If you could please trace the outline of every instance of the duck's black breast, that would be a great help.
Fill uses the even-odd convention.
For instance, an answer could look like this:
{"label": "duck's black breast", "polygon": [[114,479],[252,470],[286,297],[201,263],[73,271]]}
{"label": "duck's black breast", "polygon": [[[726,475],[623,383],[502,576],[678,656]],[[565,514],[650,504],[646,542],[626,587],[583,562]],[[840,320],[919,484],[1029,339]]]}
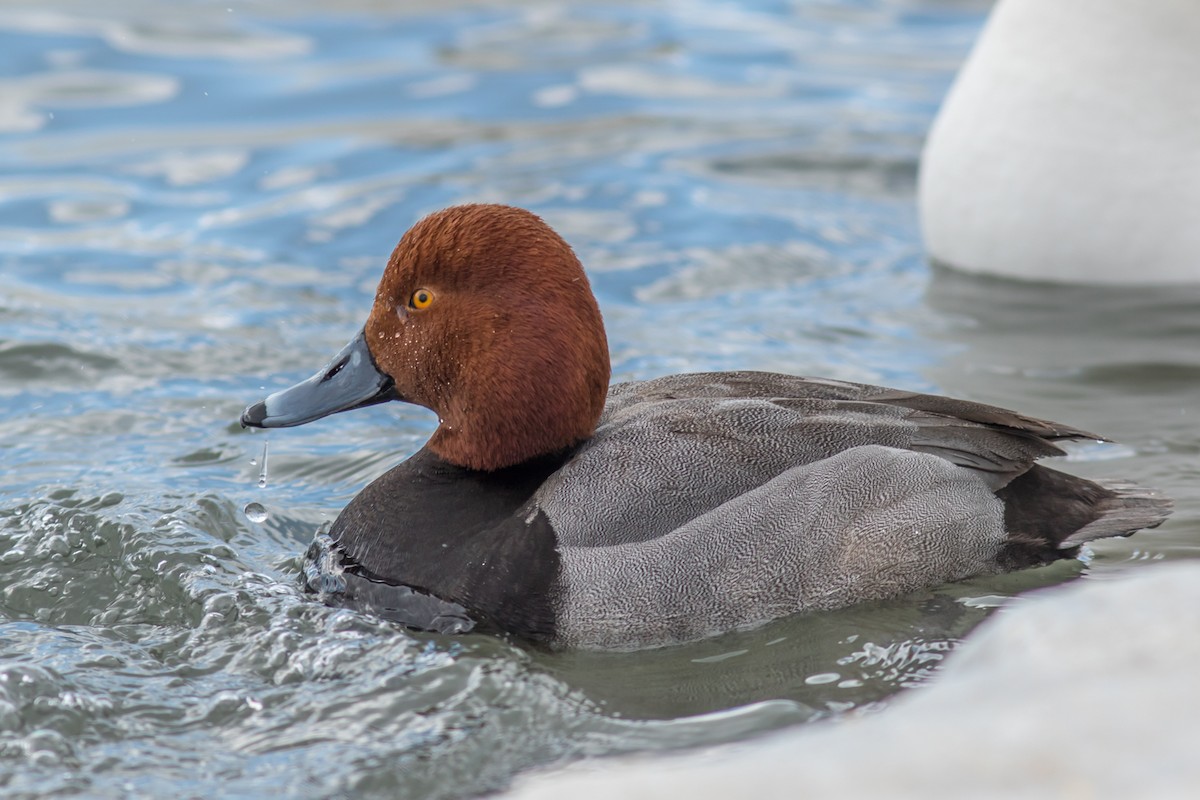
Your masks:
{"label": "duck's black breast", "polygon": [[[450,464],[424,449],[368,485],[340,514],[329,533],[350,577],[340,602],[369,601],[368,593],[377,597],[380,584],[416,589],[462,607],[473,621],[486,628],[504,630],[532,640],[549,641],[555,634],[554,593],[561,568],[554,529],[543,512],[528,501],[536,490],[571,454],[562,453],[493,472],[472,471]],[[400,620],[415,627],[427,627],[420,619]],[[370,591],[356,577],[375,584]]]}

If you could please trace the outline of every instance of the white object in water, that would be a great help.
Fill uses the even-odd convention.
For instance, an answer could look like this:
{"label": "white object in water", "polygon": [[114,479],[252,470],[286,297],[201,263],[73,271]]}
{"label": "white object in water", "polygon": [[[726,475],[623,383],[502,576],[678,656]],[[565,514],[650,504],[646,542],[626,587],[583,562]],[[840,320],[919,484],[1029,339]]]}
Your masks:
{"label": "white object in water", "polygon": [[1032,595],[991,618],[953,655],[929,685],[898,696],[883,713],[850,715],[838,723],[811,724],[763,738],[680,755],[644,755],[585,762],[554,773],[524,778],[506,800],[658,800],[663,797],[714,800],[743,797],[771,800],[839,798],[1191,798],[1200,784],[1200,759],[1195,758],[1195,743],[1200,740],[1200,692],[1196,692],[1196,664],[1200,662],[1200,629],[1186,610],[1200,605],[1200,562],[1189,560],[1128,570],[1115,580],[1081,580]]}
{"label": "white object in water", "polygon": [[1038,280],[1122,284],[1200,282],[1200,0],[1000,0],[950,91],[928,137],[922,160],[918,197],[926,249],[933,260],[967,271]]}

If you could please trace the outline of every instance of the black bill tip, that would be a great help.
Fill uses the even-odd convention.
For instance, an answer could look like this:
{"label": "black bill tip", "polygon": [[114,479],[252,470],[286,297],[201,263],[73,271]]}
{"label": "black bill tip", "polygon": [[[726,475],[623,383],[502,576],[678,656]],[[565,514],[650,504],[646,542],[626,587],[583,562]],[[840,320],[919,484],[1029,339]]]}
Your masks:
{"label": "black bill tip", "polygon": [[339,412],[397,399],[393,379],[379,370],[367,345],[364,334],[361,332],[321,370],[306,380],[286,389],[274,393],[263,400],[248,406],[240,417],[241,427],[270,428],[294,427]]}
{"label": "black bill tip", "polygon": [[240,419],[240,423],[242,428],[252,427],[257,428],[265,428],[263,423],[267,416],[267,410],[265,401],[260,401],[244,409]]}

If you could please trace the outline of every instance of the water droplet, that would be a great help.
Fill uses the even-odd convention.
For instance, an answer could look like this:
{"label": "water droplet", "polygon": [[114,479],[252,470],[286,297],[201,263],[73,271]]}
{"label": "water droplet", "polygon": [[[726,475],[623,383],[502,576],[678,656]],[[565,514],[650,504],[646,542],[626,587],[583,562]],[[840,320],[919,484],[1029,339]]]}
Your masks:
{"label": "water droplet", "polygon": [[246,505],[244,509],[245,516],[252,522],[257,523],[261,523],[267,520],[268,516],[268,512],[262,504],[255,502],[251,502]]}
{"label": "water droplet", "polygon": [[258,488],[266,488],[268,480],[268,448],[269,438],[264,438],[263,448],[261,458],[261,468],[258,483]]}
{"label": "water droplet", "polygon": [[837,682],[842,679],[838,673],[820,673],[806,677],[805,682],[808,685],[820,685]]}

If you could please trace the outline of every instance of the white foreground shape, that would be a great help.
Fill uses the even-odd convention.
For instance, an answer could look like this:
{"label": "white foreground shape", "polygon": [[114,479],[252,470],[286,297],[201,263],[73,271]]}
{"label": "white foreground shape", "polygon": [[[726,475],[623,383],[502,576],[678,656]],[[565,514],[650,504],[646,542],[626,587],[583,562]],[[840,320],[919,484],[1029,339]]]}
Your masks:
{"label": "white foreground shape", "polygon": [[522,778],[511,796],[523,800],[627,800],[684,797],[700,800],[848,797],[926,798],[935,797],[1191,798],[1200,782],[1200,693],[1195,684],[1200,655],[1200,627],[1194,623],[1200,603],[1200,562],[1180,562],[1135,569],[1118,579],[1086,580],[1036,593],[997,613],[974,633],[929,686],[908,691],[880,714],[800,727],[756,740],[677,755],[624,757],[582,762],[555,773]]}
{"label": "white foreground shape", "polygon": [[1069,282],[1148,284],[1200,282],[1200,39],[1200,2],[1189,0],[1000,0],[950,91],[930,131],[922,159],[919,190],[921,224],[928,254],[936,261],[961,270],[1016,278]]}

